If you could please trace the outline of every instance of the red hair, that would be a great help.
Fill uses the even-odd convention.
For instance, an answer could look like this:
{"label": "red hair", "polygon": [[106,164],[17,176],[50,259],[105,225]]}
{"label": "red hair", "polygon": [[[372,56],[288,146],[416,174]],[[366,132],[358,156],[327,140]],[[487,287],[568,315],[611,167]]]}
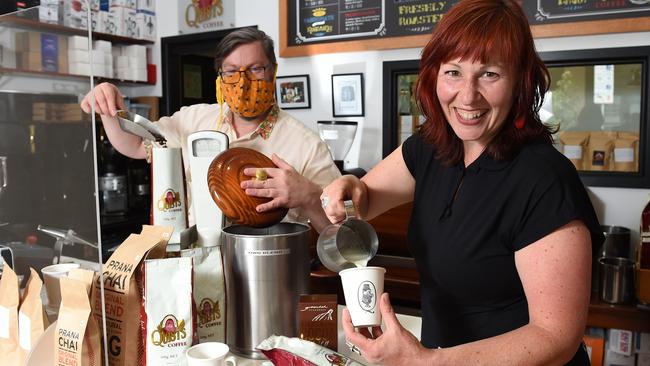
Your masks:
{"label": "red hair", "polygon": [[[536,53],[533,39],[528,22],[520,6],[512,0],[464,0],[453,7],[442,19],[434,31],[430,40],[423,50],[420,65],[419,77],[416,86],[416,98],[426,120],[420,131],[426,141],[435,145],[439,159],[448,165],[463,161],[463,144],[446,120],[436,92],[438,72],[442,63],[458,58],[486,63],[493,59],[504,63],[520,77],[515,85],[513,106],[498,134],[488,143],[487,151],[494,159],[508,159],[514,156],[523,145],[534,140],[540,140],[552,143],[552,130],[540,121],[538,114],[542,104],[544,95],[548,89],[550,77],[547,68]],[[523,118],[523,126],[515,127],[515,121]]]}

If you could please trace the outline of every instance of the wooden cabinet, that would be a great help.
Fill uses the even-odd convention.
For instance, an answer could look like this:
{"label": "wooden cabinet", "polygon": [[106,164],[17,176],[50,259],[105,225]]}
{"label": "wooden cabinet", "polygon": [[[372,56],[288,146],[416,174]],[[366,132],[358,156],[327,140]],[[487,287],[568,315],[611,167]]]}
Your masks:
{"label": "wooden cabinet", "polygon": [[[380,244],[378,255],[371,261],[370,265],[378,265],[386,268],[385,283],[385,291],[390,293],[393,304],[403,312],[412,313],[418,313],[420,308],[419,285],[419,276],[413,259],[408,251],[406,236],[412,205],[410,203],[392,209],[370,221],[377,232]],[[590,304],[587,324],[591,327],[626,329],[643,332],[650,332],[650,311],[643,311],[632,305],[612,305],[601,302],[595,294]],[[339,297],[339,302],[343,304],[344,299],[338,275],[321,266],[315,268],[311,273],[311,279],[312,293],[337,293]],[[311,246],[315,246],[314,240]]]}

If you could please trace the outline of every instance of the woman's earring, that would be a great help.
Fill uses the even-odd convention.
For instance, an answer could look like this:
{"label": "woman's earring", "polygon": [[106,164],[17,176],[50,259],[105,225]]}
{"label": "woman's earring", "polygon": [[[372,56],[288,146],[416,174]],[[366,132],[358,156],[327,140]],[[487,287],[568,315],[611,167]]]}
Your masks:
{"label": "woman's earring", "polygon": [[521,117],[515,120],[515,127],[518,129],[523,129],[523,128],[525,124],[525,118],[523,117]]}

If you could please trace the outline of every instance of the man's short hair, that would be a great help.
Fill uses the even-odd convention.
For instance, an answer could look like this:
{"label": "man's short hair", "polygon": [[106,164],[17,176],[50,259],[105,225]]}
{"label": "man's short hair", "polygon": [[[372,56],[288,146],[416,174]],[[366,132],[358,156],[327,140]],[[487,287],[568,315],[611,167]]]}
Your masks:
{"label": "man's short hair", "polygon": [[258,41],[261,42],[262,47],[266,56],[273,65],[277,63],[274,50],[274,41],[264,32],[255,28],[248,27],[235,30],[230,33],[223,38],[217,47],[217,54],[215,58],[215,68],[218,72],[220,70],[224,59],[236,48],[241,45],[253,43]]}

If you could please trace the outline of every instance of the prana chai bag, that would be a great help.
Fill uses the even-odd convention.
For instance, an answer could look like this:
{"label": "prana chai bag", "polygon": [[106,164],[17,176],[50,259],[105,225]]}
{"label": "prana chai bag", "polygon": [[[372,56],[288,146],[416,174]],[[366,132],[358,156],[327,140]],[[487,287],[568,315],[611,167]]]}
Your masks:
{"label": "prana chai bag", "polygon": [[22,301],[20,306],[18,318],[19,322],[19,342],[23,356],[23,360],[25,360],[31,349],[34,346],[49,324],[43,305],[41,297],[42,282],[37,272],[32,268],[30,268],[30,276],[24,291]]}
{"label": "prana chai bag", "polygon": [[60,277],[61,295],[62,299],[56,324],[54,344],[55,351],[54,366],[101,366],[101,350],[99,330],[96,319],[92,316],[91,305],[89,298],[92,282],[92,272],[88,271],[89,275],[81,275],[77,278],[71,277]]}
{"label": "prana chai bag", "polygon": [[[140,364],[140,358],[142,354],[142,345],[140,325],[140,306],[142,295],[140,282],[141,276],[141,264],[145,258],[164,258],[167,243],[174,228],[169,227],[149,226],[143,226],[142,234],[131,234],[116,250],[103,267],[107,335],[109,366],[130,366]],[[100,286],[97,282],[94,303],[95,318],[101,322],[101,299],[98,295]]]}
{"label": "prana chai bag", "polygon": [[192,257],[194,261],[193,292],[194,301],[197,309],[196,313],[197,323],[197,331],[200,343],[211,341],[225,342],[225,283],[221,250],[220,246],[190,249],[181,251],[181,256],[186,257]]}
{"label": "prana chai bag", "polygon": [[3,268],[2,278],[0,280],[0,355],[2,359],[2,364],[11,365],[18,365],[22,364],[21,353],[19,345],[18,330],[19,289],[17,276],[6,262]]}

